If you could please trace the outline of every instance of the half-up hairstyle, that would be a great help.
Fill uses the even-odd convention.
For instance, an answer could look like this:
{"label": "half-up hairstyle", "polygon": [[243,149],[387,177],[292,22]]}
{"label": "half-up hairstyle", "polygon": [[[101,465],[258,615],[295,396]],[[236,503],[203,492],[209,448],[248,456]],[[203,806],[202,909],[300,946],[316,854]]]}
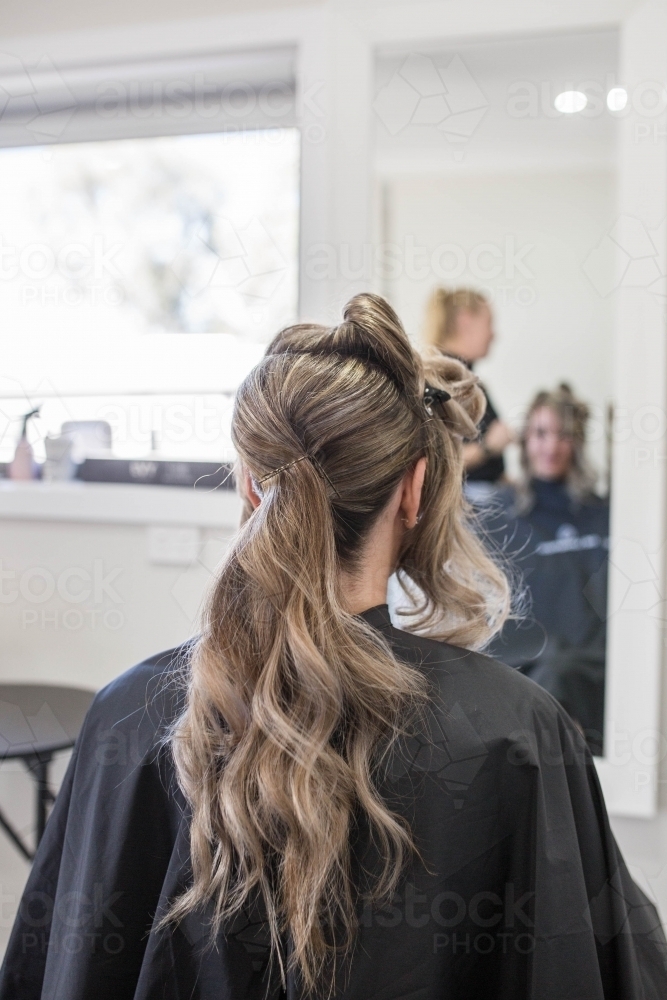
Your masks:
{"label": "half-up hairstyle", "polygon": [[[301,324],[281,331],[239,388],[231,427],[239,458],[239,484],[249,475],[262,502],[254,509],[246,496],[243,523],[228,552],[208,601],[189,671],[186,708],[171,734],[178,779],[192,809],[191,833],[192,885],[174,904],[166,919],[177,919],[201,904],[214,902],[213,932],[259,898],[265,910],[274,954],[284,975],[284,940],[290,943],[287,961],[309,995],[331,992],[336,955],[347,954],[355,938],[358,899],[351,878],[350,839],[359,817],[366,824],[385,864],[369,894],[374,902],[390,898],[415,847],[406,821],[390,811],[376,790],[377,770],[411,715],[428,696],[425,674],[395,658],[380,633],[346,609],[340,570],[353,571],[367,535],[405,476],[420,458],[428,460],[419,521],[406,535],[397,570],[419,590],[415,627],[464,646],[482,646],[501,625],[507,612],[507,583],[468,526],[462,491],[462,438],[473,438],[486,403],[475,376],[462,364],[435,351],[424,361],[412,348],[396,314],[381,297],[358,294],[345,306],[343,322],[333,328]],[[426,384],[445,391],[427,406],[423,398]]]}

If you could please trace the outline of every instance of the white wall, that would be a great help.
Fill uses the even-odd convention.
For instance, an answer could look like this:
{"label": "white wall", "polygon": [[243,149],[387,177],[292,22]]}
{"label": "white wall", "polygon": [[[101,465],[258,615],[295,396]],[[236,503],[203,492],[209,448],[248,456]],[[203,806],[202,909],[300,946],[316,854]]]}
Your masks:
{"label": "white wall", "polygon": [[95,690],[147,656],[183,642],[195,633],[202,597],[239,522],[240,500],[227,489],[204,493],[178,488],[136,485],[5,483],[0,495],[0,681],[63,684]]}
{"label": "white wall", "polygon": [[[200,534],[203,563],[194,558],[192,565],[156,565],[149,557],[148,527],[139,525],[75,524],[4,520],[0,522],[0,549],[5,577],[0,615],[0,628],[3,638],[0,654],[0,676],[3,682],[44,682],[96,690],[129,667],[152,654],[181,643],[193,634],[201,597],[230,536],[224,530],[206,529]],[[56,590],[45,602],[41,597],[54,581]],[[85,599],[80,603],[76,592],[85,593]]]}
{"label": "white wall", "polygon": [[[81,0],[37,0],[29,4],[5,0],[0,9],[0,49],[28,60],[48,54],[59,64],[215,50],[297,43],[305,92],[316,96],[302,107],[304,124],[318,126],[310,143],[304,143],[304,172],[302,250],[322,242],[351,246],[354,257],[370,237],[370,153],[373,47],[385,45],[397,51],[423,51],[440,38],[457,39],[479,36],[504,36],[613,27],[627,12],[638,10],[632,66],[638,79],[663,79],[664,30],[657,31],[651,10],[665,4],[620,0],[475,0],[373,2],[369,0],[291,6],[282,12],[278,0],[195,0],[186,8],[176,0],[119,0],[117,4],[85,3]],[[48,673],[54,661],[69,670],[75,662],[83,678],[99,683],[149,651],[178,640],[189,632],[188,621],[176,616],[170,596],[175,580],[169,569],[144,565],[140,557],[144,539],[141,529],[96,527],[93,538],[85,525],[78,533],[88,541],[83,554],[74,536],[77,529],[60,524],[50,528],[49,559],[55,568],[62,567],[69,547],[78,564],[86,566],[91,553],[126,560],[136,577],[128,592],[142,613],[132,620],[137,635],[120,634],[105,646],[91,636],[72,640],[69,633],[46,636],[34,646],[15,634],[5,666],[14,671],[38,648],[42,667]],[[614,821],[627,857],[667,911],[667,880],[661,875],[667,861],[664,813],[655,819]],[[320,317],[337,311],[348,284],[307,280],[302,285],[303,312]],[[12,559],[34,564],[40,528],[19,529],[22,552],[6,538]],[[654,189],[642,185],[643,168],[626,172],[636,188],[638,203],[644,194],[652,201]],[[664,137],[652,145],[664,187]],[[499,328],[504,340],[523,327],[506,322],[499,312]],[[14,788],[2,788],[2,802],[14,800]],[[647,144],[636,143],[633,154],[638,158],[646,154]],[[638,493],[628,476],[627,496],[631,502]],[[651,212],[625,205],[638,218]],[[78,650],[76,659],[56,647]],[[3,909],[2,928],[12,919]],[[8,610],[5,623],[18,623]],[[148,605],[165,609],[156,616]],[[0,858],[0,877],[4,878],[4,862]],[[659,515],[665,518],[661,493]],[[641,376],[641,364],[632,370]],[[656,368],[656,381],[664,378]]]}
{"label": "white wall", "polygon": [[[604,463],[603,413],[611,397],[613,315],[611,298],[602,296],[584,271],[584,263],[613,224],[615,212],[614,178],[610,172],[579,172],[399,178],[385,180],[385,240],[404,248],[401,275],[385,283],[386,291],[415,339],[421,335],[425,304],[434,285],[467,285],[484,290],[491,298],[496,319],[497,338],[489,357],[477,367],[503,417],[518,427],[534,392],[565,380],[592,406],[591,453],[600,470]],[[427,251],[410,266],[408,259],[409,245]],[[426,274],[421,275],[421,262],[427,260]],[[456,250],[437,250],[450,243]]]}

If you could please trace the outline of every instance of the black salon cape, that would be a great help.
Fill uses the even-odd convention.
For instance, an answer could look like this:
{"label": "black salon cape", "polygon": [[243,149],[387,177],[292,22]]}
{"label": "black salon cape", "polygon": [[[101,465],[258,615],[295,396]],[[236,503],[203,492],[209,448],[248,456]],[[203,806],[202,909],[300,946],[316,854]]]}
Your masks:
{"label": "black salon cape", "polygon": [[589,746],[601,753],[604,702],[609,526],[609,504],[594,494],[579,503],[572,498],[563,483],[533,479],[530,484],[534,502],[527,512],[517,515],[514,509],[515,497],[511,490],[498,491],[480,514],[489,536],[518,572],[529,596],[525,617],[508,621],[489,651],[497,659],[517,667],[550,692],[582,727],[589,738]]}
{"label": "black salon cape", "polygon": [[[667,948],[656,911],[630,877],[612,836],[591,756],[568,717],[548,693],[517,672],[484,656],[392,629],[386,605],[363,615],[390,640],[397,654],[427,674],[433,686],[432,710],[403,742],[378,780],[387,802],[409,819],[423,861],[411,865],[392,904],[379,911],[360,904],[359,938],[349,968],[335,995],[342,1000],[599,1000],[664,1000],[667,996]],[[173,675],[188,648],[152,658],[125,673],[98,693],[84,725],[31,872],[0,976],[0,1000],[244,1000],[301,996],[292,979],[283,995],[277,971],[270,972],[266,930],[258,908],[226,927],[210,949],[205,912],[190,916],[175,930],[157,932],[153,919],[189,880],[188,811],[176,785],[168,750],[159,748],[163,729],[183,703]],[[360,887],[378,861],[359,821],[353,837],[354,878]]]}
{"label": "black salon cape", "polygon": [[[503,454],[495,455],[490,455],[479,464],[467,469],[465,475],[467,480],[471,482],[481,482],[496,483],[503,477],[505,470],[505,464]],[[483,440],[491,424],[500,419],[497,411],[485,386],[480,384],[486,399],[486,407],[483,415],[478,425],[478,440]],[[472,370],[472,364],[467,365]]]}

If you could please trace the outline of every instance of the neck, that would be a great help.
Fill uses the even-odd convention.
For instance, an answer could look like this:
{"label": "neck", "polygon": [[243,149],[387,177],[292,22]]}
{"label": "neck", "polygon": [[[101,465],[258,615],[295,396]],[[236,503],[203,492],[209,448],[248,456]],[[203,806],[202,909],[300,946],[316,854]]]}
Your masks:
{"label": "neck", "polygon": [[416,523],[426,462],[425,458],[420,458],[414,468],[404,476],[390,501],[378,517],[358,551],[357,556],[349,567],[343,566],[340,571],[340,590],[344,604],[350,613],[357,614],[387,602],[388,579],[396,568],[407,525]]}
{"label": "neck", "polygon": [[464,340],[455,336],[442,345],[441,350],[447,354],[455,357],[467,365],[472,365],[476,359],[470,356],[469,352],[466,348],[466,344]]}
{"label": "neck", "polygon": [[538,486],[542,485],[551,486],[555,486],[553,487],[564,485],[566,481],[566,476],[564,476],[549,478],[537,476],[532,476],[532,482]]}
{"label": "neck", "polygon": [[369,572],[367,568],[362,567],[359,571],[348,571],[342,570],[340,575],[341,583],[341,591],[346,608],[352,614],[356,615],[373,607],[387,603],[388,573],[378,569],[375,573]]}
{"label": "neck", "polygon": [[344,603],[350,613],[358,614],[372,607],[386,603],[389,578],[395,568],[400,547],[402,533],[398,533],[396,526],[386,514],[379,518],[353,565],[348,569],[342,568],[340,572],[341,592]]}

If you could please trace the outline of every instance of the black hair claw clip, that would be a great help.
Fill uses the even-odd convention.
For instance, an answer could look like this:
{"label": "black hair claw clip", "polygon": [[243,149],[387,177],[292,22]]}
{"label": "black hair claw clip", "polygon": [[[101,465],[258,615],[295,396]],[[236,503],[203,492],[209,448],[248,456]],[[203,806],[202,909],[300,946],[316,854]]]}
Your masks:
{"label": "black hair claw clip", "polygon": [[444,403],[452,399],[451,394],[445,390],[440,389],[426,384],[424,391],[424,396],[423,396],[425,407],[432,416],[433,410],[433,405],[437,403]]}

